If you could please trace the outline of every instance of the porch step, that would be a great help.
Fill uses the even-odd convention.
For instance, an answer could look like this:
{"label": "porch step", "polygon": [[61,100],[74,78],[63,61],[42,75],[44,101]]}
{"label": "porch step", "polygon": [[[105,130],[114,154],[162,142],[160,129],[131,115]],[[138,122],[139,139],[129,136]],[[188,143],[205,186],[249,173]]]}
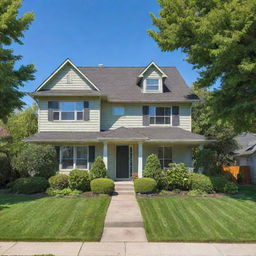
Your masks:
{"label": "porch step", "polygon": [[119,186],[121,187],[117,186],[119,187],[115,187],[115,190],[118,191],[126,191],[124,190],[134,191],[134,187],[127,187],[121,186],[123,187]]}
{"label": "porch step", "polygon": [[134,191],[124,190],[122,191],[117,191],[115,192],[119,195],[133,195],[136,193]]}

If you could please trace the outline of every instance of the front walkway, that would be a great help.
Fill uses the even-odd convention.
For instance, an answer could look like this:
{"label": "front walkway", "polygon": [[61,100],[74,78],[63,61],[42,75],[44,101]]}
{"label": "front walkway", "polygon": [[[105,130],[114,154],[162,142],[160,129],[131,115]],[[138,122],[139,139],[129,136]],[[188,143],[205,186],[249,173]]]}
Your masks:
{"label": "front walkway", "polygon": [[256,244],[248,244],[200,243],[158,243],[136,242],[93,242],[88,243],[78,242],[4,242],[0,242],[0,255],[7,256],[27,256],[47,254],[52,254],[55,256],[256,256]]}
{"label": "front walkway", "polygon": [[113,196],[110,203],[105,221],[103,233],[102,237],[101,242],[146,242],[147,240],[145,233],[144,228],[143,220],[141,214],[135,195],[134,189],[133,182],[129,181],[122,181],[118,182],[115,182],[115,187],[116,195]]}

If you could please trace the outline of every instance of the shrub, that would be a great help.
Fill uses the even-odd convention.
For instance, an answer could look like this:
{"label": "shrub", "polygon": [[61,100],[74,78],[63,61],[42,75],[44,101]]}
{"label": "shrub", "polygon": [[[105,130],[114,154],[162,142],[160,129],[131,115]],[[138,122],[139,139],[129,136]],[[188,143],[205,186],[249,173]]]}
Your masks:
{"label": "shrub", "polygon": [[88,171],[84,170],[80,170],[76,169],[71,171],[69,177],[69,187],[73,190],[89,191],[90,189],[90,177]]}
{"label": "shrub", "polygon": [[28,144],[25,148],[20,151],[17,156],[13,158],[12,163],[13,168],[17,170],[22,177],[35,176],[44,177],[47,179],[55,174],[58,169],[57,157],[55,148],[49,145],[44,145]]}
{"label": "shrub", "polygon": [[107,173],[105,165],[103,160],[101,156],[98,156],[95,161],[92,165],[92,167],[90,171],[90,175],[92,180],[98,178],[105,178],[107,175]]}
{"label": "shrub", "polygon": [[11,185],[13,191],[17,193],[29,194],[36,193],[45,192],[45,191],[49,185],[47,180],[43,177],[30,177],[26,178],[20,178],[15,181],[12,186]]}
{"label": "shrub", "polygon": [[155,180],[151,178],[139,178],[135,180],[134,179],[134,184],[135,192],[138,193],[146,194],[147,193],[152,193],[156,192],[157,184]]}
{"label": "shrub", "polygon": [[196,173],[193,173],[189,174],[189,186],[191,190],[198,190],[205,191],[207,193],[212,193],[214,190],[213,185],[210,178],[207,176],[202,174]]}
{"label": "shrub", "polygon": [[217,166],[217,155],[216,151],[209,149],[203,149],[198,151],[197,151],[194,156],[195,160],[194,166],[196,170],[198,170],[203,169],[203,173],[207,175],[216,175],[220,173],[220,167]]}
{"label": "shrub", "polygon": [[210,177],[211,181],[212,181],[213,187],[215,192],[224,192],[224,188],[225,184],[229,181],[223,176],[212,176],[214,177]]}
{"label": "shrub", "polygon": [[12,168],[9,159],[6,154],[2,153],[0,153],[0,187],[3,187],[8,183],[12,181],[16,178],[18,178],[18,176],[16,172]]}
{"label": "shrub", "polygon": [[229,181],[229,182],[226,183],[224,187],[224,192],[230,194],[234,194],[238,193],[238,186],[234,183]]}
{"label": "shrub", "polygon": [[163,172],[162,173],[160,162],[158,158],[155,154],[152,154],[147,157],[145,168],[143,172],[143,177],[147,178],[151,178],[155,180],[157,182],[157,186],[160,190],[161,189],[167,188],[168,184]]}
{"label": "shrub", "polygon": [[186,194],[190,196],[195,196],[207,194],[206,192],[198,189],[193,189],[195,190],[191,190]]}
{"label": "shrub", "polygon": [[69,176],[64,174],[59,174],[55,175],[49,178],[48,182],[49,182],[50,187],[54,189],[61,190],[67,188],[69,185]]}
{"label": "shrub", "polygon": [[48,188],[50,189],[46,189],[48,190],[46,191],[48,195],[53,196],[77,196],[81,194],[82,192],[83,191],[76,190],[72,190],[69,188],[65,188],[60,190],[58,189]]}
{"label": "shrub", "polygon": [[175,164],[171,164],[169,169],[164,170],[165,176],[167,180],[168,184],[168,188],[172,190],[175,189],[187,189],[188,187],[188,178],[189,174],[184,164],[177,164],[173,163]]}
{"label": "shrub", "polygon": [[242,184],[245,177],[243,173],[238,173],[237,176],[237,182],[238,184]]}
{"label": "shrub", "polygon": [[112,194],[114,192],[115,186],[113,180],[105,178],[100,178],[92,180],[90,184],[92,192],[96,194]]}

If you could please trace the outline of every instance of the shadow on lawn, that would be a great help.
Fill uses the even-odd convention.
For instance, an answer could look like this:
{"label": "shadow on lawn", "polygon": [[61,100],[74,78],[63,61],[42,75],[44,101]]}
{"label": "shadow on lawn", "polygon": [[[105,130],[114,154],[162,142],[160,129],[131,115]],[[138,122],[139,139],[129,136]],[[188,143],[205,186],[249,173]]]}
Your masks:
{"label": "shadow on lawn", "polygon": [[256,185],[240,185],[239,188],[239,193],[235,195],[232,195],[231,197],[238,200],[248,200],[256,202]]}
{"label": "shadow on lawn", "polygon": [[41,194],[39,195],[19,195],[11,193],[7,193],[6,191],[0,191],[0,211],[4,209],[9,208],[8,204],[9,205],[11,205],[26,202],[34,201],[42,198],[45,197],[45,196]]}

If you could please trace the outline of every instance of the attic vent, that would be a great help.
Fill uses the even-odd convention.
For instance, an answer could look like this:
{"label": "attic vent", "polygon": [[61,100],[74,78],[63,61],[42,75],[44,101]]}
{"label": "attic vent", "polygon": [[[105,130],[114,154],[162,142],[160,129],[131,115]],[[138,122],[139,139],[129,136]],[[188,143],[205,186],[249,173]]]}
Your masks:
{"label": "attic vent", "polygon": [[104,64],[98,64],[98,67],[104,67]]}

